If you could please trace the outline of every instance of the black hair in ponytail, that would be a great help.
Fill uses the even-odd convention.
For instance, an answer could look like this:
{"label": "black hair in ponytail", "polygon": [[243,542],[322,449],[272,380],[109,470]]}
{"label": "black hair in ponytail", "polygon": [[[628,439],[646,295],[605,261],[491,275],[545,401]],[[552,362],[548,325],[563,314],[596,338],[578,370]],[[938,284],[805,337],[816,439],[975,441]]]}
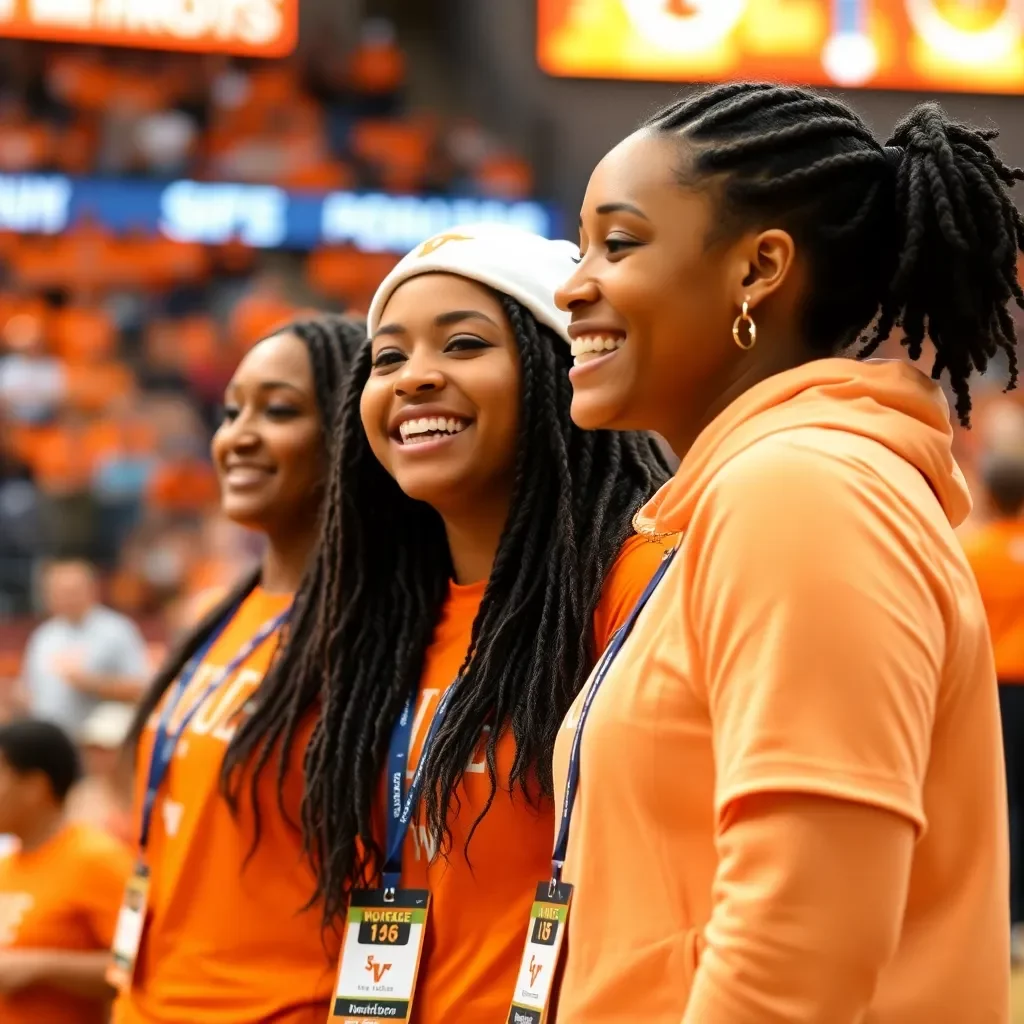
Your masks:
{"label": "black hair in ponytail", "polygon": [[645,127],[682,138],[690,152],[679,166],[680,182],[690,186],[711,178],[721,182],[720,230],[727,233],[771,220],[790,231],[807,254],[811,276],[803,325],[807,340],[821,355],[833,354],[861,340],[860,356],[872,354],[899,326],[910,358],[918,360],[927,336],[937,352],[931,376],[948,375],[960,421],[967,426],[971,409],[969,380],[1001,352],[1007,359],[1011,389],[1017,381],[1015,334],[1009,303],[1024,307],[1016,260],[1024,242],[1024,223],[1010,196],[1010,187],[1024,179],[1024,171],[1006,165],[990,146],[997,132],[954,123],[935,102],[918,105],[901,121],[883,147],[857,114],[843,102],[810,89],[740,81],[713,87],[660,110]]}

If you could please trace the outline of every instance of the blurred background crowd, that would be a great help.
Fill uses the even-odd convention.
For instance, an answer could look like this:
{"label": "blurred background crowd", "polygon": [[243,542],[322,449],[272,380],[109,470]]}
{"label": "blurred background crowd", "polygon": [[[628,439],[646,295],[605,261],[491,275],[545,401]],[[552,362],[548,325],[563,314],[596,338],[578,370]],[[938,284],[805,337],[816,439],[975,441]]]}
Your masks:
{"label": "blurred background crowd", "polygon": [[[672,26],[709,17],[714,4],[615,0],[446,0],[436,3],[304,0],[297,7],[298,43],[279,56],[209,40],[204,52],[176,52],[173,40],[110,47],[67,33],[0,20],[0,721],[26,709],[58,720],[86,752],[87,779],[73,795],[75,806],[128,840],[123,794],[112,781],[132,702],[168,644],[210,594],[231,583],[258,554],[254,540],[220,519],[208,448],[224,384],[246,349],[280,325],[308,310],[364,310],[377,284],[407,247],[433,232],[442,200],[454,221],[464,209],[535,218],[534,224],[571,237],[587,173],[606,148],[683,82],[744,75],[866,88],[848,95],[882,134],[912,100],[948,89],[952,113],[1003,128],[1003,150],[1012,162],[1024,163],[1024,24],[1012,3],[984,1],[932,4],[960,33],[989,32],[1011,10],[1008,45],[963,67],[911,23],[897,0],[865,4],[879,29],[873,81],[859,49],[837,47],[827,20],[833,4],[811,0],[722,4],[741,13],[703,53],[670,38]],[[964,542],[996,520],[1018,517],[991,500],[989,465],[1024,453],[1024,397],[1002,391],[1006,366],[995,366],[977,393],[972,431],[957,431],[957,453],[976,499]],[[215,234],[195,224],[238,203],[269,198],[323,205],[329,196],[360,221],[351,231],[264,232],[244,217]],[[165,185],[175,181],[245,187],[214,194],[198,214],[172,216]],[[161,216],[116,216],[151,195],[162,195]],[[354,215],[357,198],[391,196],[397,205]],[[64,196],[65,213],[47,218],[52,195]],[[758,36],[770,7],[779,30]],[[1024,540],[1020,566],[1001,566],[996,575],[1024,574]],[[404,218],[398,241],[386,218]]]}
{"label": "blurred background crowd", "polygon": [[[56,237],[0,232],[0,679],[15,678],[30,616],[46,611],[40,568],[48,559],[82,558],[97,568],[105,602],[140,622],[154,654],[177,623],[182,601],[234,577],[253,547],[216,518],[216,488],[206,452],[224,384],[248,346],[303,310],[362,308],[398,255],[335,245],[307,252],[259,250],[231,238],[218,246],[182,242],[155,234],[117,234],[87,215]],[[272,185],[291,190],[361,190],[521,200],[534,190],[530,165],[467,116],[448,117],[409,101],[409,61],[390,19],[367,17],[347,40],[321,34],[298,55],[278,61],[6,41],[0,49],[0,173],[59,172],[120,182],[145,176]]]}

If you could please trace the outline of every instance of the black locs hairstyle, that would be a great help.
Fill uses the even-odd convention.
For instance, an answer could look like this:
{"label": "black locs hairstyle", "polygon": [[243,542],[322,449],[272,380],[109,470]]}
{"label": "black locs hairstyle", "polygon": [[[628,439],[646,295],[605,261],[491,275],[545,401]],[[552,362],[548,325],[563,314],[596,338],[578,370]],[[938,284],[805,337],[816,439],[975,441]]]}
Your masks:
{"label": "black locs hairstyle", "polygon": [[[428,823],[442,851],[450,850],[447,816],[463,772],[489,726],[486,751],[493,799],[497,791],[495,752],[498,738],[511,728],[517,747],[509,784],[531,799],[552,791],[550,760],[556,733],[593,660],[592,618],[606,574],[630,533],[631,515],[669,475],[664,456],[649,435],[580,431],[570,421],[569,347],[517,303],[503,294],[500,298],[517,342],[521,368],[520,427],[510,510],[448,715],[427,760],[424,787]],[[452,566],[442,520],[431,507],[408,498],[375,459],[362,428],[358,400],[348,401],[339,426],[339,451],[329,488],[318,570],[320,609],[305,611],[316,623],[299,657],[303,690],[324,683],[322,712],[307,755],[307,788],[302,817],[327,924],[335,920],[350,885],[361,885],[378,874],[382,858],[371,827],[392,727],[407,698],[417,692],[424,658],[447,593]],[[372,368],[369,345],[353,366],[353,390],[366,382]]]}
{"label": "black locs hairstyle", "polygon": [[[307,642],[314,623],[304,611],[314,603],[314,596],[323,582],[324,564],[316,560],[308,567],[296,597],[287,628],[281,632],[272,666],[260,685],[251,706],[251,713],[245,715],[227,748],[222,767],[222,790],[232,807],[237,807],[243,768],[252,763],[249,779],[250,798],[255,818],[254,846],[260,831],[259,807],[256,798],[258,780],[277,744],[277,789],[279,806],[284,813],[281,792],[297,726],[315,702],[319,688],[296,688],[290,669],[296,658],[295,650]],[[334,460],[335,425],[343,402],[351,365],[366,338],[365,324],[347,317],[325,316],[292,323],[279,329],[275,334],[291,333],[303,340],[310,358],[317,405],[324,428],[328,464]],[[218,626],[260,582],[259,568],[246,575],[180,642],[161,667],[139,705],[126,744],[128,751],[134,750],[148,719],[180,672]]]}
{"label": "black locs hairstyle", "polygon": [[807,89],[741,81],[712,87],[662,109],[645,126],[682,137],[691,153],[679,165],[680,180],[689,186],[710,179],[721,182],[722,232],[762,225],[787,228],[807,255],[811,278],[803,321],[807,340],[821,354],[834,354],[860,339],[862,358],[872,353],[900,325],[910,358],[920,359],[925,335],[933,342],[936,354],[932,377],[948,374],[960,420],[968,425],[971,406],[968,381],[973,371],[983,372],[1000,350],[1007,356],[1011,389],[1017,380],[1014,324],[1008,308],[1011,300],[1024,307],[1016,263],[1024,238],[1024,224],[1008,193],[1024,172],[1006,165],[989,146],[998,133],[954,123],[935,102],[918,105],[899,123],[883,148],[857,114],[839,100]]}

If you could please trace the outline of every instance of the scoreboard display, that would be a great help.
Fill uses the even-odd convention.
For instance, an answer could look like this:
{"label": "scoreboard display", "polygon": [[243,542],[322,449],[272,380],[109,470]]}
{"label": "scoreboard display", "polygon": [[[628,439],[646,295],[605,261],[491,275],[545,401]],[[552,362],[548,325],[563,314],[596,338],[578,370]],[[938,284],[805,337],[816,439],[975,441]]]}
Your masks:
{"label": "scoreboard display", "polygon": [[692,82],[760,78],[811,85],[926,91],[1024,94],[1024,0],[538,0],[538,59],[543,71],[555,76]]}

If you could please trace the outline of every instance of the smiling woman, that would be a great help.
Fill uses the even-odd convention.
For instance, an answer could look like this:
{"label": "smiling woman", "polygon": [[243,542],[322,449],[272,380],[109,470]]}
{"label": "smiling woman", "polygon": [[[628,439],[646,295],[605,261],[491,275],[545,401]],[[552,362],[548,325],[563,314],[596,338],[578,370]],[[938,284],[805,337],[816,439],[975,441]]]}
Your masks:
{"label": "smiling woman", "polygon": [[373,369],[362,393],[361,412],[366,435],[375,457],[407,496],[425,502],[442,515],[450,535],[453,529],[464,543],[450,546],[456,582],[468,584],[487,578],[509,510],[514,482],[520,408],[520,372],[518,346],[498,295],[482,284],[453,274],[433,273],[411,278],[395,290],[381,313],[382,322],[373,339]]}
{"label": "smiling woman", "polygon": [[[319,497],[323,492],[324,466],[322,462],[323,430],[313,377],[313,369],[306,345],[296,333],[289,331],[259,342],[244,358],[226,388],[222,422],[213,439],[212,452],[221,487],[222,509],[227,518],[278,539],[271,547],[275,559],[282,546],[309,546],[309,535],[318,529]],[[274,586],[275,566],[264,566],[263,586]],[[297,581],[283,587],[294,590]]]}
{"label": "smiling woman", "polygon": [[[556,790],[576,793],[563,878],[575,886],[558,1012],[559,1024],[602,1024],[634,1018],[652,1024],[846,1024],[1008,1022],[1009,942],[1006,800],[993,651],[976,582],[955,531],[970,510],[970,497],[955,461],[945,379],[960,422],[969,425],[973,377],[1001,365],[1016,383],[1017,351],[1011,304],[1024,305],[1018,274],[1024,224],[1009,191],[1024,172],[1003,162],[992,147],[997,133],[952,122],[934,102],[913,108],[883,145],[848,105],[833,97],[763,82],[729,82],[670,105],[609,152],[593,172],[581,211],[581,261],[557,295],[576,341],[608,336],[620,346],[573,369],[573,420],[591,429],[658,429],[682,458],[679,471],[637,518],[642,531],[679,534],[676,556],[595,696],[569,714],[555,746]],[[905,361],[866,360],[898,327],[910,361],[934,352],[930,378]],[[644,914],[636,914],[635,865],[644,864]]]}
{"label": "smiling woman", "polygon": [[[549,753],[558,722],[605,644],[650,578],[662,554],[659,546],[631,536],[631,515],[667,475],[665,463],[649,435],[608,432],[588,435],[571,424],[567,317],[553,306],[554,287],[571,271],[575,246],[496,226],[478,226],[434,238],[406,257],[383,283],[371,306],[372,345],[356,359],[353,384],[364,389],[345,403],[327,505],[325,540],[317,559],[335,573],[312,617],[317,621],[297,676],[302,686],[323,686],[324,708],[309,749],[305,823],[328,923],[347,905],[350,889],[380,882],[431,892],[414,1014],[419,1024],[500,1021],[507,1015],[533,891],[549,867],[553,820]],[[403,784],[422,765],[422,806]],[[411,801],[407,831],[392,816],[404,801]],[[383,800],[386,757],[389,800]]]}
{"label": "smiling woman", "polygon": [[[217,1024],[250,1024],[271,1019],[287,1024],[323,1024],[330,996],[332,959],[330,940],[321,934],[319,910],[302,914],[316,888],[312,872],[301,870],[301,840],[297,826],[302,796],[302,763],[312,726],[316,690],[299,687],[288,669],[309,634],[302,614],[323,582],[324,566],[310,562],[319,537],[327,479],[334,448],[330,427],[343,400],[349,365],[367,336],[359,323],[327,318],[300,322],[257,344],[241,362],[226,389],[223,420],[211,444],[226,516],[267,538],[262,563],[195,627],[161,669],[137,715],[131,741],[137,763],[136,807],[143,864],[132,897],[148,890],[145,932],[127,948],[114,947],[123,987],[114,1015],[118,1024],[172,1024],[191,1019]],[[282,863],[300,868],[281,872]]]}

